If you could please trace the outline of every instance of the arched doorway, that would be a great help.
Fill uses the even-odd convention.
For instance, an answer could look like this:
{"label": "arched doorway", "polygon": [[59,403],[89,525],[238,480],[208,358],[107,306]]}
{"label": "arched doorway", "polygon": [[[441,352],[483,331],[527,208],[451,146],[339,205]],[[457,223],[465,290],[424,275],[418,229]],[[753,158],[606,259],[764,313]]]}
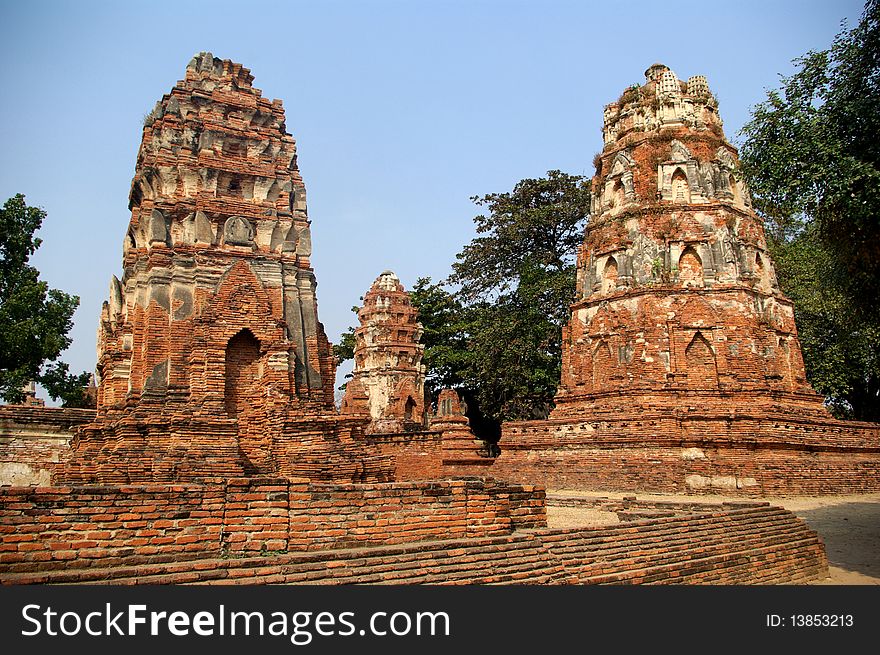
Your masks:
{"label": "arched doorway", "polygon": [[236,418],[247,405],[246,392],[259,377],[260,343],[248,329],[243,329],[230,339],[226,347],[225,370],[225,406],[228,417]]}

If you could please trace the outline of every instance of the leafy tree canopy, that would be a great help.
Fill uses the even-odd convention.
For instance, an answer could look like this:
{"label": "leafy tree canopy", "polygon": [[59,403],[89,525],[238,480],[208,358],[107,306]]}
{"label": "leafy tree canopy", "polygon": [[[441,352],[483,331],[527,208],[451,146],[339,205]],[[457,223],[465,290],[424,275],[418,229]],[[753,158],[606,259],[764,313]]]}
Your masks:
{"label": "leafy tree canopy", "polygon": [[486,207],[489,211],[474,218],[478,236],[457,255],[450,282],[461,286],[458,294],[467,301],[488,298],[494,294],[515,291],[523,273],[539,271],[554,274],[571,269],[577,249],[583,238],[584,221],[589,211],[590,186],[583,178],[552,170],[545,178],[525,179],[517,183],[512,192],[491,194],[471,198],[478,206]]}
{"label": "leafy tree canopy", "polygon": [[814,226],[808,226],[803,232],[785,242],[777,241],[772,244],[780,283],[787,294],[794,302],[798,329],[808,379],[816,390],[826,396],[831,410],[838,417],[870,421],[880,421],[880,324],[869,316],[854,309],[851,296],[839,287],[832,272],[834,260]]}
{"label": "leafy tree canopy", "polygon": [[16,403],[24,400],[23,386],[32,380],[42,383],[53,399],[61,399],[66,406],[84,406],[83,388],[88,382],[89,374],[71,375],[68,366],[58,360],[59,354],[71,344],[68,334],[72,326],[72,318],[79,302],[79,298],[54,289],[49,289],[47,284],[39,279],[39,272],[27,263],[42,242],[34,236],[45,217],[45,212],[39,208],[26,206],[24,195],[20,194],[8,199],[0,211],[0,396],[7,402]]}
{"label": "leafy tree canopy", "polygon": [[751,121],[742,129],[743,145],[740,151],[743,173],[753,195],[755,207],[764,216],[782,290],[793,299],[808,378],[816,390],[825,395],[832,410],[840,417],[880,421],[880,281],[880,128],[880,1],[869,0],[857,28],[840,31],[829,50],[808,53],[796,61],[798,72],[782,79],[782,89],[769,91],[766,100],[754,108]]}
{"label": "leafy tree canopy", "polygon": [[851,296],[855,310],[877,313],[876,297],[880,289],[880,139],[876,138],[880,131],[880,0],[869,0],[858,27],[838,34],[829,50],[810,52],[795,61],[799,68],[791,77],[782,77],[782,90],[769,90],[766,100],[754,108],[752,119],[741,131],[744,142],[740,152],[743,171],[752,192],[756,208],[764,215],[773,238],[784,241],[798,234],[807,225],[814,225],[834,265],[828,270]]}
{"label": "leafy tree canopy", "polygon": [[561,330],[568,318],[568,307],[574,296],[576,275],[575,266],[577,250],[582,240],[590,202],[589,182],[583,178],[553,170],[543,178],[521,180],[510,193],[498,193],[472,198],[476,203],[489,211],[474,218],[479,235],[458,254],[449,282],[460,287],[457,296],[463,307],[467,350],[459,361],[461,378],[484,414],[497,421],[544,418],[549,413],[559,380],[561,357]]}

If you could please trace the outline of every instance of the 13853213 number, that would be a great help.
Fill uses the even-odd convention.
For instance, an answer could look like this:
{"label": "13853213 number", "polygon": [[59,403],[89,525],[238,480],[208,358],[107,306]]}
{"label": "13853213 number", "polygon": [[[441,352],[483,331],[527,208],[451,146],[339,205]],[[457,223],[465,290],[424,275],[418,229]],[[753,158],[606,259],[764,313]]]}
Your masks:
{"label": "13853213 number", "polygon": [[791,627],[852,627],[854,624],[854,617],[849,614],[794,614],[790,616]]}

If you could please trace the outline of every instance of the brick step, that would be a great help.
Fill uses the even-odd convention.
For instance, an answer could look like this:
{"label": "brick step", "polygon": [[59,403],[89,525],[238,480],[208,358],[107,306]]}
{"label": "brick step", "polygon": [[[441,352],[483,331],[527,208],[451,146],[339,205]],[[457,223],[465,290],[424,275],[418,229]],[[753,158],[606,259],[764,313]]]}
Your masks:
{"label": "brick step", "polygon": [[710,544],[703,542],[676,544],[675,547],[659,546],[653,549],[632,551],[627,549],[598,553],[589,549],[584,549],[577,553],[570,553],[563,560],[569,565],[581,561],[586,557],[592,557],[599,562],[611,562],[628,559],[630,568],[660,563],[682,565],[688,562],[712,557],[720,553],[749,553],[768,547],[783,550],[791,543],[802,543],[821,550],[821,543],[815,535],[796,529],[763,536],[757,535],[752,539],[739,539],[734,535],[727,539],[722,539]]}
{"label": "brick step", "polygon": [[326,571],[326,560],[330,557],[335,560],[344,561],[360,558],[376,558],[399,557],[405,560],[418,561],[434,551],[445,557],[447,552],[464,551],[475,548],[485,548],[488,552],[497,553],[505,552],[509,542],[521,542],[533,539],[529,532],[497,537],[483,537],[466,540],[451,540],[416,542],[407,544],[326,551],[303,551],[276,555],[235,558],[190,558],[169,562],[141,562],[97,568],[71,569],[59,571],[28,572],[5,575],[3,581],[12,584],[36,582],[88,582],[94,580],[105,580],[111,571],[115,579],[122,580],[139,577],[138,571],[156,571],[150,575],[204,575],[215,569],[228,570],[247,568],[271,567],[275,569],[310,565],[317,570]]}
{"label": "brick step", "polygon": [[[673,578],[686,585],[690,578],[698,577],[701,572],[707,572],[704,581],[710,583],[725,580],[735,583],[738,576],[742,582],[754,580],[752,561],[766,555],[773,554],[775,559],[785,558],[795,560],[804,559],[796,556],[801,547],[814,545],[811,540],[805,539],[791,544],[781,550],[772,546],[758,549],[713,555],[698,559],[691,568],[670,564],[663,564],[617,573],[594,576],[583,578],[583,584],[619,584],[623,582],[643,584],[655,584],[660,581]],[[728,565],[723,568],[713,567],[712,564],[722,562],[734,562],[741,559],[739,564]],[[801,579],[812,579],[807,576],[794,575],[791,582]],[[737,572],[744,572],[739,577]]]}
{"label": "brick step", "polygon": [[[671,556],[623,557],[616,560],[605,558],[597,562],[580,565],[575,559],[565,564],[583,580],[593,579],[595,583],[601,583],[603,576],[610,575],[612,579],[622,576],[627,577],[635,576],[638,571],[673,567],[682,571],[686,571],[694,567],[705,566],[706,562],[710,562],[719,557],[732,558],[744,557],[751,561],[764,558],[762,554],[771,552],[777,555],[791,550],[789,544],[794,543],[801,547],[816,547],[815,539],[804,538],[778,543],[773,543],[763,546],[750,545],[746,546],[739,545],[735,547],[728,545],[730,549],[720,548],[707,550],[698,554],[676,553]],[[625,562],[626,574],[620,573],[622,562]]]}
{"label": "brick step", "polygon": [[[646,534],[642,540],[633,535],[620,535],[611,539],[570,537],[561,541],[547,541],[547,546],[562,557],[570,553],[577,555],[581,550],[588,549],[594,553],[607,552],[635,547],[641,548],[652,547],[652,553],[659,549],[670,551],[684,547],[689,548],[695,544],[707,547],[727,543],[733,538],[740,544],[752,540],[764,540],[778,536],[785,536],[805,534],[803,528],[795,523],[782,526],[769,522],[757,522],[739,525],[729,524],[707,527],[701,530],[691,530],[683,531],[667,530]],[[735,534],[731,534],[735,527]]]}
{"label": "brick step", "polygon": [[591,534],[599,535],[600,540],[608,541],[618,537],[636,534],[659,533],[674,534],[693,533],[706,528],[716,529],[732,525],[761,524],[790,524],[794,515],[784,510],[773,512],[757,511],[729,516],[703,515],[698,516],[654,519],[647,521],[637,521],[596,528],[554,530],[558,537],[548,537],[548,540],[563,541],[571,534],[577,538]]}
{"label": "brick step", "polygon": [[[549,542],[547,547],[564,561],[578,560],[588,556],[597,559],[613,560],[617,556],[638,557],[639,553],[648,552],[649,557],[692,557],[721,548],[728,549],[734,546],[739,549],[748,549],[752,544],[783,543],[809,535],[818,543],[818,538],[796,523],[780,526],[768,523],[738,525],[734,531],[729,523],[710,529],[675,533],[666,531],[650,536],[643,540],[637,539],[598,540],[570,538],[564,541]],[[700,549],[695,552],[694,545]],[[633,553],[632,548],[638,549]]]}
{"label": "brick step", "polygon": [[[355,584],[503,584],[507,583],[532,584],[575,583],[586,584],[721,582],[729,584],[764,582],[805,582],[820,576],[825,566],[818,537],[788,511],[760,507],[641,521],[599,528],[524,531],[511,535],[329,551],[302,552],[234,559],[199,558],[167,563],[144,562],[125,566],[15,574],[4,577],[4,583],[50,582],[56,583],[175,584],[243,584],[268,583]],[[773,565],[780,562],[798,563],[795,574],[784,573],[792,568]],[[769,566],[755,566],[765,560]]]}

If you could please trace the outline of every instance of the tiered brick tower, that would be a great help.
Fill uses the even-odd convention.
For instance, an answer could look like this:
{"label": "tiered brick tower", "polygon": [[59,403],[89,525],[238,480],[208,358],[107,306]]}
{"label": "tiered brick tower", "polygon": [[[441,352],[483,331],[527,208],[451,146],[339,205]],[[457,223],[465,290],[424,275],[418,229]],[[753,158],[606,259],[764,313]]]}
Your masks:
{"label": "tiered brick tower", "polygon": [[[287,133],[281,100],[268,101],[252,85],[253,75],[240,65],[202,52],[187,65],[186,75],[147,117],[130,195],[131,222],[123,244],[123,278],[111,280],[110,298],[103,308],[98,335],[98,418],[77,442],[67,476],[71,480],[140,479],[172,480],[219,474],[282,472],[325,475],[334,457],[307,464],[301,449],[322,450],[326,434],[340,439],[333,404],[335,364],[317,312],[305,189],[297,166],[295,140]],[[354,460],[345,468],[355,477],[364,477],[362,465]],[[345,441],[326,447],[336,453],[346,453]]]}
{"label": "tiered brick tower", "polygon": [[748,191],[737,177],[737,152],[725,139],[715,100],[701,75],[682,82],[666,67],[655,63],[646,72],[646,84],[630,86],[616,102],[605,107],[603,151],[596,157],[592,211],[578,259],[577,297],[563,335],[562,373],[554,410],[548,420],[508,422],[502,425],[501,452],[488,473],[497,477],[545,484],[547,488],[763,495],[849,493],[876,490],[878,483],[880,425],[835,420],[806,380],[791,302],[779,292],[761,221],[751,207]]}
{"label": "tiered brick tower", "polygon": [[371,420],[370,432],[398,432],[425,427],[425,368],[422,362],[424,347],[420,342],[422,327],[418,320],[418,312],[412,305],[408,294],[394,273],[386,270],[375,281],[364,297],[364,304],[358,314],[360,325],[355,332],[354,366],[351,380],[347,384],[341,410],[342,414],[369,415]]}
{"label": "tiered brick tower", "polygon": [[577,299],[564,335],[562,378],[552,418],[571,417],[604,410],[639,415],[639,407],[679,409],[685,405],[697,405],[700,410],[730,411],[734,406],[826,414],[820,398],[807,384],[790,301],[779,292],[761,221],[751,208],[748,190],[737,177],[737,152],[725,139],[716,101],[702,75],[681,82],[669,68],[656,63],[646,71],[646,84],[630,88],[604,110],[604,145],[593,181],[593,208],[578,261]]}

